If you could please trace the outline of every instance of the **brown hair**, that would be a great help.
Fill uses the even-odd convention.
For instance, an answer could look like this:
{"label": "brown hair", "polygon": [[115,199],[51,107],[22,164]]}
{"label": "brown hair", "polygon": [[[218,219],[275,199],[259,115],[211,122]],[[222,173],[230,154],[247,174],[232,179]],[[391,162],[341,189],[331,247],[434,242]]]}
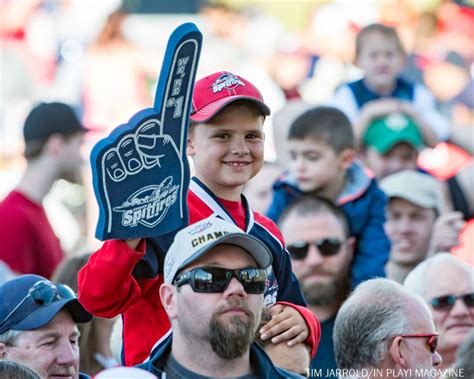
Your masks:
{"label": "brown hair", "polygon": [[47,142],[52,135],[59,135],[63,138],[65,142],[69,142],[73,138],[79,134],[83,132],[76,132],[78,133],[67,134],[55,133],[50,135],[46,138],[30,140],[25,141],[24,154],[25,160],[29,161],[33,160],[39,157],[42,153],[45,146],[46,146]]}
{"label": "brown hair", "polygon": [[288,140],[303,140],[308,139],[326,144],[338,154],[347,149],[354,149],[355,141],[351,123],[347,116],[341,111],[333,107],[320,106],[308,110],[299,116],[293,123],[290,128],[288,135]]}
{"label": "brown hair", "polygon": [[365,38],[370,34],[374,33],[378,33],[382,35],[387,38],[392,39],[396,43],[397,47],[402,55],[404,55],[405,51],[402,45],[398,35],[396,29],[392,27],[377,23],[368,25],[360,30],[356,37],[356,59],[360,53],[364,46]]}

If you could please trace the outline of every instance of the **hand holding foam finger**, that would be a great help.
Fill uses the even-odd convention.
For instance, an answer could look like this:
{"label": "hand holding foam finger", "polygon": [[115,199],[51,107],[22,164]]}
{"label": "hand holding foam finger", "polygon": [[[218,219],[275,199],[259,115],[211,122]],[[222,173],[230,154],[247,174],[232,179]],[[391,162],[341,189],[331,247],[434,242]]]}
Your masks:
{"label": "hand holding foam finger", "polygon": [[102,240],[111,239],[125,239],[165,235],[187,224],[187,211],[186,198],[189,185],[189,168],[185,149],[194,82],[202,41],[202,35],[194,24],[188,23],[180,26],[173,33],[169,40],[157,87],[154,108],[145,109],[138,112],[125,124],[118,127],[106,138],[100,141],[92,150],[91,159],[95,194],[99,207],[99,219],[96,231],[96,237]]}

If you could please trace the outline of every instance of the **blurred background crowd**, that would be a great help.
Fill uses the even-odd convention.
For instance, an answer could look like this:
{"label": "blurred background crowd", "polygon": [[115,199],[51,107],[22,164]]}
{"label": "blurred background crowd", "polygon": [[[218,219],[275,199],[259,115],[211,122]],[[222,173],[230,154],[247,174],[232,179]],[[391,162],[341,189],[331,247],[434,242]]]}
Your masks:
{"label": "blurred background crowd", "polygon": [[[298,1],[294,2],[236,1],[158,1],[130,1],[110,0],[99,2],[73,0],[51,1],[1,1],[1,34],[0,173],[1,177],[0,196],[4,197],[19,180],[24,166],[22,129],[24,120],[32,106],[41,101],[61,101],[72,105],[90,132],[86,136],[87,142],[83,147],[83,157],[87,160],[91,146],[112,129],[126,121],[137,111],[151,105],[163,54],[169,34],[181,22],[194,21],[204,34],[204,45],[199,66],[198,77],[223,69],[238,73],[255,83],[271,108],[272,115],[266,122],[266,161],[277,160],[278,135],[305,104],[316,105],[328,102],[339,85],[362,77],[362,73],[354,64],[355,36],[362,27],[377,21],[396,28],[407,54],[403,76],[427,86],[435,96],[439,109],[451,122],[451,145],[440,144],[434,149],[426,149],[419,157],[420,164],[443,179],[454,175],[471,161],[473,92],[473,9],[461,1],[419,1],[401,0],[345,2],[341,1]],[[95,248],[93,234],[96,217],[95,202],[90,194],[88,168],[85,164],[82,182],[76,183],[58,181],[45,200],[47,212],[53,214],[51,221],[67,252]]]}

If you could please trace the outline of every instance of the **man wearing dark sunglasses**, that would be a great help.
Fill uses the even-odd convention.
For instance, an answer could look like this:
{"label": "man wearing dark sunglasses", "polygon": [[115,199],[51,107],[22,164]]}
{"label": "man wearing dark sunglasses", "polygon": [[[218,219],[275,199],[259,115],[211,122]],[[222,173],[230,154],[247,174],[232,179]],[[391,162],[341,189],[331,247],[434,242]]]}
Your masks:
{"label": "man wearing dark sunglasses", "polygon": [[172,332],[153,352],[149,361],[141,366],[161,378],[165,373],[167,378],[235,377],[250,378],[282,378],[299,376],[282,369],[274,367],[270,359],[254,341],[254,335],[260,320],[263,303],[263,296],[267,282],[267,271],[272,262],[272,256],[266,245],[254,237],[245,233],[234,225],[215,216],[189,226],[178,233],[166,256],[164,266],[164,283],[160,288],[160,298],[171,322]]}
{"label": "man wearing dark sunglasses", "polygon": [[392,280],[379,278],[367,281],[359,285],[341,307],[336,318],[334,329],[334,344],[336,360],[340,369],[355,369],[362,373],[366,370],[377,369],[377,377],[386,378],[401,377],[409,379],[416,378],[430,378],[432,368],[438,368],[443,360],[436,350],[438,337],[430,311],[421,297],[411,292]]}
{"label": "man wearing dark sunglasses", "polygon": [[454,364],[457,351],[470,332],[474,330],[474,271],[473,267],[449,253],[439,253],[418,265],[405,279],[404,286],[424,298],[431,310],[436,327],[440,333],[438,349],[443,358],[442,368],[448,368]]}
{"label": "man wearing dark sunglasses", "polygon": [[291,257],[293,271],[298,279],[309,308],[314,312],[321,322],[321,338],[318,351],[310,364],[312,369],[337,369],[333,351],[332,333],[336,314],[342,302],[348,295],[350,286],[349,284],[350,270],[353,254],[354,240],[349,235],[349,230],[346,217],[342,211],[330,201],[316,196],[306,195],[299,198],[287,208],[280,218],[279,225]]}
{"label": "man wearing dark sunglasses", "polygon": [[32,368],[43,377],[50,379],[66,378],[70,379],[87,378],[84,374],[79,373],[79,350],[78,345],[79,333],[76,324],[90,321],[92,317],[77,300],[76,296],[70,288],[62,284],[55,284],[40,276],[32,275],[22,275],[7,282],[0,286],[0,359],[5,359],[22,362]]}

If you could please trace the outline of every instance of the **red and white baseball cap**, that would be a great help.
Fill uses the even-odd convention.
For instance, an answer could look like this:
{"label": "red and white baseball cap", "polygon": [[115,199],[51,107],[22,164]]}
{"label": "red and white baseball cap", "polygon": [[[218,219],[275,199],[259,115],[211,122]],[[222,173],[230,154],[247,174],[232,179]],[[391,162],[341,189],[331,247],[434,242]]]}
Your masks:
{"label": "red and white baseball cap", "polygon": [[222,108],[231,103],[238,100],[247,100],[253,102],[260,110],[264,116],[270,115],[270,108],[263,102],[263,98],[259,90],[251,83],[245,79],[232,73],[223,71],[212,74],[201,79],[195,83],[192,106],[191,119],[196,122],[206,122],[216,115]]}

